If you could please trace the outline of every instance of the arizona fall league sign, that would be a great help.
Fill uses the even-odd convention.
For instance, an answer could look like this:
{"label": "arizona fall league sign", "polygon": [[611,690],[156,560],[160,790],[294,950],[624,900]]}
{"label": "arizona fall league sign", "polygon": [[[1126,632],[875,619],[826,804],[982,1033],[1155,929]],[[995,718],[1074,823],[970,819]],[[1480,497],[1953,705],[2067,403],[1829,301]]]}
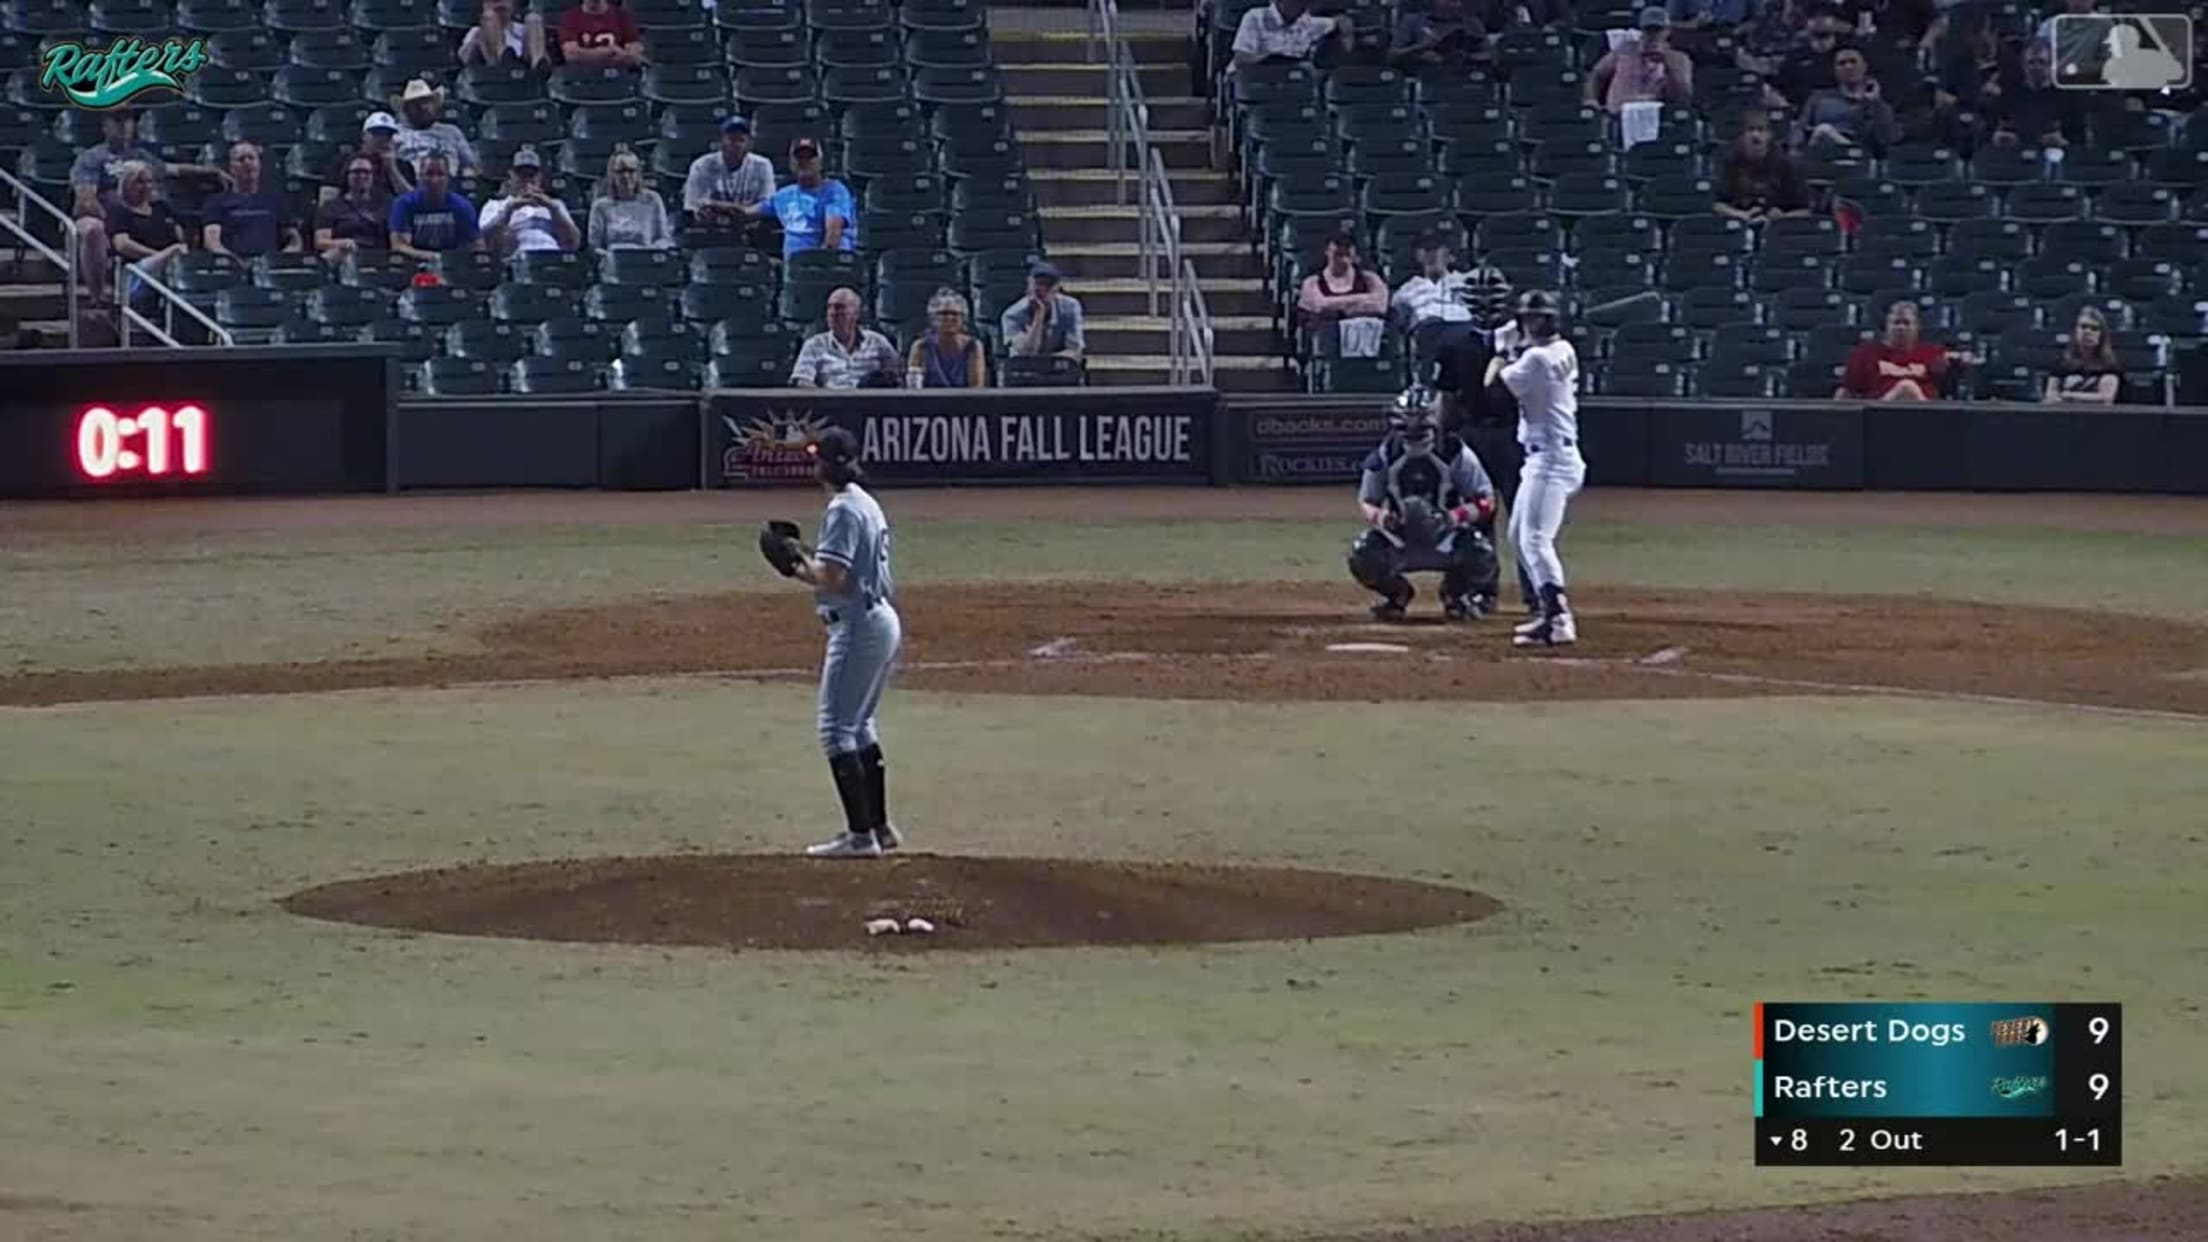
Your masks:
{"label": "arizona fall league sign", "polygon": [[944,393],[864,390],[851,392],[733,391],[716,394],[707,423],[706,457],[715,487],[804,485],[813,479],[808,445],[830,426],[841,426],[858,438],[868,474],[886,483],[1069,482],[1103,483],[1132,481],[1210,483],[1212,467],[1211,427],[1217,398],[1208,390],[1176,389],[1040,390],[1007,389]]}

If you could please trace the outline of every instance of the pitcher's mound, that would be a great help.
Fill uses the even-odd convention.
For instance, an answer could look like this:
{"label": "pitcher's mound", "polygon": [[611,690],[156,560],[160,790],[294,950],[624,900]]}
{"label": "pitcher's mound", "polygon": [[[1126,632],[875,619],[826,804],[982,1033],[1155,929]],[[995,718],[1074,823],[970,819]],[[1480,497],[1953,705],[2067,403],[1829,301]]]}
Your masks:
{"label": "pitcher's mound", "polygon": [[[849,948],[862,945],[973,949],[1083,945],[1134,945],[1313,938],[1396,932],[1475,921],[1495,912],[1499,903],[1477,892],[1414,881],[1293,869],[897,854],[879,861],[824,862],[797,857],[699,855],[467,866],[338,882],[295,893],[282,903],[292,913],[328,920],[447,933],[568,941],[780,949]],[[934,933],[869,934],[867,923],[894,918],[902,928],[915,918],[934,924]]]}

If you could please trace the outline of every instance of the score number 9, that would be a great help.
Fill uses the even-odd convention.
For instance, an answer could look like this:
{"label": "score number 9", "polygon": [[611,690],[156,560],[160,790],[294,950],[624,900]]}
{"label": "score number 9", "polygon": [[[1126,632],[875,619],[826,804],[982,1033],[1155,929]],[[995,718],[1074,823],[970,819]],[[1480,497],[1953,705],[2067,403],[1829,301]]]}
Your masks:
{"label": "score number 9", "polygon": [[2111,1032],[2112,1027],[2108,1017],[2097,1015],[2088,1020],[2088,1029],[2096,1046],[2104,1043]]}

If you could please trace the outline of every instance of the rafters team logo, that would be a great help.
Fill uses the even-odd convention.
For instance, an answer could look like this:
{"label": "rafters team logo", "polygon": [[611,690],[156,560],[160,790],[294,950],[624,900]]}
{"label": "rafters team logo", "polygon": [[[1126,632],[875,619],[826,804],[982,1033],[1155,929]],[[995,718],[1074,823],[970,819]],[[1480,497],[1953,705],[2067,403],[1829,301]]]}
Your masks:
{"label": "rafters team logo", "polygon": [[171,38],[153,45],[130,36],[114,41],[104,48],[90,48],[76,42],[55,43],[43,53],[40,89],[61,95],[75,106],[90,110],[114,109],[151,90],[183,91],[185,81],[209,61],[206,40]]}
{"label": "rafters team logo", "polygon": [[741,421],[730,415],[722,418],[731,440],[723,455],[723,478],[752,483],[810,482],[813,477],[814,461],[809,449],[830,426],[827,420],[800,410],[769,411],[765,417]]}
{"label": "rafters team logo", "polygon": [[2013,1101],[2044,1093],[2048,1089],[2049,1081],[2045,1076],[2008,1076],[1992,1078],[1991,1091],[1995,1097],[2004,1101]]}
{"label": "rafters team logo", "polygon": [[2045,1020],[2036,1016],[2025,1016],[1994,1021],[1990,1026],[1994,1047],[2040,1046],[2046,1044],[2051,1037],[2051,1028]]}

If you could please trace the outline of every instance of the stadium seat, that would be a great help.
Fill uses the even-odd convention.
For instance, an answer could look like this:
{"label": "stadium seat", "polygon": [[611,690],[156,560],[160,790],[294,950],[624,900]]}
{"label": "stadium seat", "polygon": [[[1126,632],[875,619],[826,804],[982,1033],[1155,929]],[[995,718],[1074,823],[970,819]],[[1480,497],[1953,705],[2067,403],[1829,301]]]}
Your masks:
{"label": "stadium seat", "polygon": [[699,387],[701,368],[696,360],[686,355],[655,350],[624,354],[613,363],[607,374],[607,387],[614,390],[690,390]]}
{"label": "stadium seat", "polygon": [[515,393],[537,395],[583,395],[598,391],[602,384],[603,364],[581,355],[553,355],[534,354],[511,361],[505,368],[511,390]]}
{"label": "stadium seat", "polygon": [[2175,219],[2179,200],[2169,187],[2142,183],[2125,183],[2103,187],[2094,198],[2093,214],[2096,219],[2119,225],[2132,226],[2148,226]]}
{"label": "stadium seat", "polygon": [[532,352],[539,356],[562,359],[577,359],[597,366],[610,361],[619,350],[619,335],[602,322],[571,315],[564,315],[543,321],[530,330],[529,338]]}
{"label": "stadium seat", "polygon": [[2021,261],[2033,252],[2033,242],[2030,230],[2014,220],[1986,219],[1965,221],[1955,225],[1950,232],[1949,251],[1956,257],[1992,259],[2007,262]]}
{"label": "stadium seat", "polygon": [[472,291],[443,286],[416,286],[401,290],[395,301],[395,309],[399,317],[432,328],[442,328],[466,319],[481,317],[485,299]]}
{"label": "stadium seat", "polygon": [[1916,196],[1916,213],[1921,219],[1939,224],[1950,224],[1962,221],[1984,219],[1995,215],[2000,202],[1988,186],[1975,181],[1948,180],[1931,183],[1920,188]]}
{"label": "stadium seat", "polygon": [[420,363],[418,387],[424,395],[444,397],[490,396],[499,394],[502,386],[499,372],[483,359],[436,356]]}
{"label": "stadium seat", "polygon": [[2084,215],[2087,200],[2084,191],[2079,186],[2057,183],[2038,183],[2017,186],[2007,195],[2006,214],[2012,219],[2026,223],[2048,223],[2079,218]]}
{"label": "stadium seat", "polygon": [[643,317],[666,317],[679,308],[667,290],[659,286],[597,283],[585,289],[582,305],[586,317],[623,325]]}
{"label": "stadium seat", "polygon": [[180,0],[174,12],[176,25],[183,31],[200,35],[210,35],[225,31],[256,28],[262,20],[258,4],[250,0]]}
{"label": "stadium seat", "polygon": [[530,352],[533,340],[530,330],[505,321],[473,319],[451,323],[442,332],[442,349],[446,356],[481,359],[496,368],[501,368]]}
{"label": "stadium seat", "polygon": [[287,62],[287,43],[271,31],[256,26],[219,32],[207,40],[206,52],[213,66],[232,71],[270,73]]}

